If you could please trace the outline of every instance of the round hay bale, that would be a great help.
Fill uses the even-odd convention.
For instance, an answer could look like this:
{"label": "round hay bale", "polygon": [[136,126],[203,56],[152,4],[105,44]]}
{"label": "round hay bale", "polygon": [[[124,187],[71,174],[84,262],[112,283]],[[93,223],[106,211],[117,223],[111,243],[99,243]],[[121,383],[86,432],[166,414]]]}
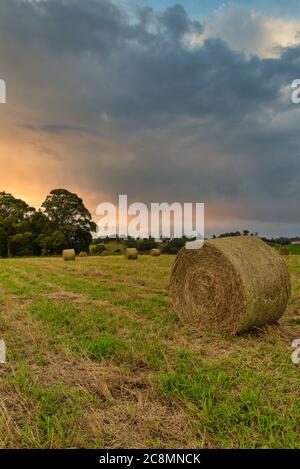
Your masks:
{"label": "round hay bale", "polygon": [[62,252],[62,256],[65,261],[67,261],[71,260],[75,261],[75,250],[73,249],[64,249]]}
{"label": "round hay bale", "polygon": [[100,256],[104,257],[109,255],[108,251],[106,250],[105,250],[101,252],[100,255]]}
{"label": "round hay bale", "polygon": [[279,249],[279,254],[282,256],[289,256],[289,252],[288,248],[282,247]]}
{"label": "round hay bale", "polygon": [[201,329],[216,331],[223,331],[234,334],[277,321],[283,314],[286,308],[290,293],[290,278],[286,262],[270,247],[260,239],[253,237],[242,236],[238,237],[219,238],[215,240],[205,241],[204,246],[200,249],[195,250],[183,248],[178,254],[174,264],[171,276],[171,292],[174,309],[184,322],[195,325]]}
{"label": "round hay bale", "polygon": [[79,257],[87,257],[88,255],[85,251],[81,251],[79,254]]}
{"label": "round hay bale", "polygon": [[154,248],[150,250],[149,255],[154,256],[160,256],[160,253],[161,255],[160,249],[156,248]]}
{"label": "round hay bale", "polygon": [[138,257],[138,252],[136,248],[126,248],[125,253],[125,255],[126,259],[131,260],[137,259]]}

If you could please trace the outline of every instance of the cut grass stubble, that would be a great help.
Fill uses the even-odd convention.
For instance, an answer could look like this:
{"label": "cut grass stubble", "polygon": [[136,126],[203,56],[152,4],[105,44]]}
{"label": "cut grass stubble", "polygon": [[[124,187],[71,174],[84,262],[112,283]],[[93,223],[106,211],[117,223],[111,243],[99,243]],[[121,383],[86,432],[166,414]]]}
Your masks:
{"label": "cut grass stubble", "polygon": [[292,277],[292,298],[287,312],[280,324],[236,337],[202,332],[182,324],[172,312],[168,294],[169,277],[174,256],[141,256],[133,264],[120,256],[102,258],[86,258],[63,264],[61,259],[25,259],[1,261],[0,271],[1,337],[7,342],[8,364],[1,368],[0,443],[2,447],[183,447],[296,448],[300,446],[300,432],[298,425],[300,415],[299,386],[299,369],[290,359],[292,339],[300,337],[300,257],[291,255],[288,260]]}

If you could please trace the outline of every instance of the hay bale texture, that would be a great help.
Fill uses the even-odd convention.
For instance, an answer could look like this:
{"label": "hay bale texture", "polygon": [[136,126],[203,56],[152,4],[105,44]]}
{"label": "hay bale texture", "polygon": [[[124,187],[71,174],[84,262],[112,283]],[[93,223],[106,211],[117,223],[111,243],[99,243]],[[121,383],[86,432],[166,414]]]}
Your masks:
{"label": "hay bale texture", "polygon": [[79,254],[79,257],[87,257],[88,256],[87,252],[83,251],[82,250]]}
{"label": "hay bale texture", "polygon": [[138,257],[138,252],[136,248],[126,248],[125,253],[125,255],[126,259],[131,260],[137,259]]}
{"label": "hay bale texture", "polygon": [[236,237],[221,238],[214,240],[206,241],[201,249],[194,250],[184,248],[179,252],[174,264],[171,277],[171,292],[174,309],[183,321],[196,326],[201,329],[216,331],[223,331],[234,334],[277,321],[283,314],[286,308],[290,293],[290,278],[286,263],[276,252],[261,240],[255,237],[240,236]]}
{"label": "hay bale texture", "polygon": [[161,252],[160,253],[160,249],[156,248],[154,248],[150,250],[149,254],[152,256],[160,256]]}
{"label": "hay bale texture", "polygon": [[281,247],[279,251],[279,254],[283,256],[289,256],[289,252],[288,248],[282,247]]}
{"label": "hay bale texture", "polygon": [[75,250],[73,249],[66,249],[62,251],[62,256],[65,261],[74,260],[75,262]]}

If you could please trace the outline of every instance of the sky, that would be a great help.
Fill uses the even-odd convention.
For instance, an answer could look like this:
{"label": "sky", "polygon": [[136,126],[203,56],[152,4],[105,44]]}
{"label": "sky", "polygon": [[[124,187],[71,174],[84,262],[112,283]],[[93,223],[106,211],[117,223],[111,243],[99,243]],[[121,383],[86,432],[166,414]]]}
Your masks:
{"label": "sky", "polygon": [[291,103],[291,82],[300,76],[300,5],[298,1],[252,0],[245,1],[193,0],[180,1],[162,0],[0,0],[0,79],[6,80],[7,104],[0,104],[0,189],[22,198],[38,209],[51,189],[62,187],[80,194],[95,218],[96,205],[108,201],[117,202],[118,194],[127,194],[131,202],[205,202],[207,234],[246,229],[268,236],[300,236],[300,105]]}

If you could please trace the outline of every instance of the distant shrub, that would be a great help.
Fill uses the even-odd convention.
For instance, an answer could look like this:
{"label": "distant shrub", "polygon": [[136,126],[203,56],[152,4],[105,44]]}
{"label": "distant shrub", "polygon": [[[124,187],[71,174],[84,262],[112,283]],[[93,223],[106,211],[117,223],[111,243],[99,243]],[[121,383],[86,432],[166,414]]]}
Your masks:
{"label": "distant shrub", "polygon": [[177,254],[182,247],[184,247],[186,240],[182,238],[176,238],[172,240],[171,240],[162,246],[161,251],[162,253],[167,254]]}
{"label": "distant shrub", "polygon": [[157,247],[157,243],[152,239],[144,239],[138,241],[138,249],[141,253],[145,252],[149,252],[150,250],[155,248]]}
{"label": "distant shrub", "polygon": [[104,250],[105,252],[106,248],[104,244],[95,244],[90,247],[90,253],[93,255],[100,255]]}
{"label": "distant shrub", "polygon": [[127,246],[125,247],[132,248],[138,248],[138,241],[134,239],[128,239],[125,244]]}

